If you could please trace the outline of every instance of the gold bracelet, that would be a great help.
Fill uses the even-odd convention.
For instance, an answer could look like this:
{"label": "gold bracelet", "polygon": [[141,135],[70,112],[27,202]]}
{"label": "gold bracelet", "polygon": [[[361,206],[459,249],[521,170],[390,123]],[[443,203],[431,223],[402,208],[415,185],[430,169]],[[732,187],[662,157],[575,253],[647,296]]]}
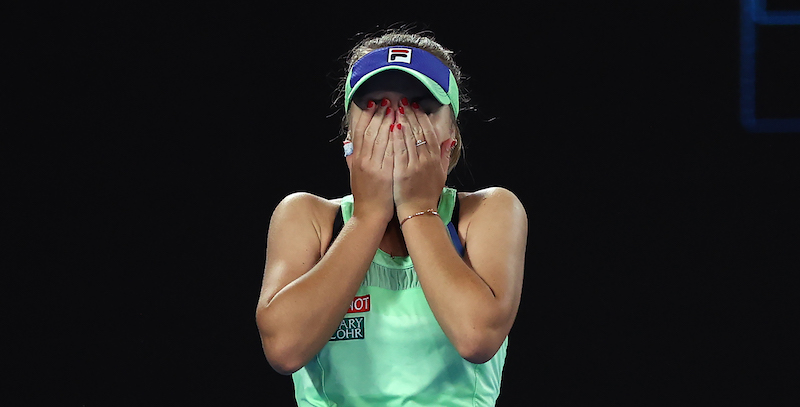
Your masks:
{"label": "gold bracelet", "polygon": [[437,216],[439,215],[437,211],[431,208],[427,210],[415,213],[404,218],[399,224],[402,227],[403,224],[410,219],[419,216],[427,214],[435,215]]}

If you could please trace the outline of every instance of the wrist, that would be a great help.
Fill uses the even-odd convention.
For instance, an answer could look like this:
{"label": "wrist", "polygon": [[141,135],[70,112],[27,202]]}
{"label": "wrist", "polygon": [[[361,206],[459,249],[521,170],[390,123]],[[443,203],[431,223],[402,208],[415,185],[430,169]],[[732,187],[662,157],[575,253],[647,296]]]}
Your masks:
{"label": "wrist", "polygon": [[401,221],[411,215],[421,212],[429,210],[438,211],[438,200],[423,200],[412,202],[407,202],[396,206],[396,212],[397,218]]}
{"label": "wrist", "polygon": [[417,217],[430,215],[439,218],[439,215],[437,210],[433,208],[430,208],[425,210],[416,212],[401,218],[399,216],[399,224],[401,228],[404,224],[404,223]]}
{"label": "wrist", "polygon": [[388,223],[391,221],[392,213],[386,214],[371,212],[362,212],[354,211],[350,218],[352,220],[356,221],[358,225],[368,228],[374,228],[383,231]]}

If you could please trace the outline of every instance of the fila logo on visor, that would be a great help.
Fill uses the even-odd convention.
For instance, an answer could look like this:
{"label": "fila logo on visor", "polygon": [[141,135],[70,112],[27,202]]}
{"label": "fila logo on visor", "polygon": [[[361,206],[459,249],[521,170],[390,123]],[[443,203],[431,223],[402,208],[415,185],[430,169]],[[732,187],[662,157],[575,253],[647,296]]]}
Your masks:
{"label": "fila logo on visor", "polygon": [[412,54],[411,49],[405,48],[389,48],[388,55],[388,62],[398,62],[411,63],[411,58]]}

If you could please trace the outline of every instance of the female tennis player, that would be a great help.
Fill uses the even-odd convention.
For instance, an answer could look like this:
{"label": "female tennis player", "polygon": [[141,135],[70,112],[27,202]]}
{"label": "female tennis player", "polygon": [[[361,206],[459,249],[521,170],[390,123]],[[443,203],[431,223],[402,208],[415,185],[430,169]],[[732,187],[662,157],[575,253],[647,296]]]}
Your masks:
{"label": "female tennis player", "polygon": [[458,192],[445,186],[447,175],[457,162],[462,146],[457,120],[460,109],[460,69],[453,62],[452,53],[426,35],[395,31],[363,40],[351,52],[343,93],[347,134],[344,147],[352,194],[340,199],[327,199],[306,193],[290,194],[275,208],[268,230],[266,267],[256,317],[265,355],[273,368],[283,374],[292,374],[298,406],[493,406],[499,394],[510,329],[516,317],[521,295],[527,234],[527,215],[517,196],[500,186],[473,192]]}

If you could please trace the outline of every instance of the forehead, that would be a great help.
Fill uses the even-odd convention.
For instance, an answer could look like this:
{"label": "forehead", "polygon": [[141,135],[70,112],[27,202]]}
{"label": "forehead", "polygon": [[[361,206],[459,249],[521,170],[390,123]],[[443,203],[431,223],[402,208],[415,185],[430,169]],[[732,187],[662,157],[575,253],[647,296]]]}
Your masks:
{"label": "forehead", "polygon": [[382,92],[396,92],[402,94],[410,99],[434,98],[427,88],[418,80],[412,76],[402,71],[392,69],[377,74],[368,80],[360,86],[354,95],[355,98],[363,97],[371,93]]}

